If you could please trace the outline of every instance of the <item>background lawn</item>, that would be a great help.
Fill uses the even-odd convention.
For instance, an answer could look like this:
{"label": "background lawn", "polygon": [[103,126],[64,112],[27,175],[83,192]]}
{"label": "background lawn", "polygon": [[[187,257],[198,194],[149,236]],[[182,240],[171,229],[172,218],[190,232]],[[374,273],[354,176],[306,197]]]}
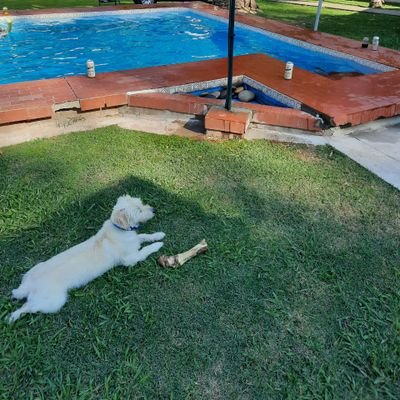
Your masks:
{"label": "background lawn", "polygon": [[[373,36],[380,36],[380,45],[400,50],[400,17],[365,13],[358,13],[346,11],[341,11],[329,9],[323,9],[320,20],[319,27],[319,31],[347,37],[361,41],[364,36],[368,36],[371,42]],[[257,0],[260,10],[259,14],[267,18],[278,19],[293,24],[303,26],[313,30],[316,12],[316,8],[296,5],[279,3],[266,0]]]}
{"label": "background lawn", "polygon": [[[347,5],[357,6],[367,8],[369,7],[369,0],[324,0],[324,2],[329,3]],[[391,0],[387,1],[382,9],[387,10],[400,10],[400,5],[397,3],[392,3],[389,1]],[[308,1],[318,3],[318,0],[305,0]]]}
{"label": "background lawn", "polygon": [[[219,143],[150,135],[113,127],[5,148],[0,152],[0,399],[387,399],[400,398],[400,194],[329,147],[313,148],[259,142],[233,141]],[[118,196],[127,193],[139,196],[159,210],[156,217],[146,228],[147,232],[162,230],[167,234],[164,252],[173,253],[185,250],[206,237],[211,250],[176,271],[162,270],[152,257],[134,268],[117,268],[83,288],[72,292],[67,304],[57,315],[28,315],[10,327],[3,319],[20,304],[10,300],[10,290],[18,285],[22,274],[37,263],[93,235],[108,216]]]}

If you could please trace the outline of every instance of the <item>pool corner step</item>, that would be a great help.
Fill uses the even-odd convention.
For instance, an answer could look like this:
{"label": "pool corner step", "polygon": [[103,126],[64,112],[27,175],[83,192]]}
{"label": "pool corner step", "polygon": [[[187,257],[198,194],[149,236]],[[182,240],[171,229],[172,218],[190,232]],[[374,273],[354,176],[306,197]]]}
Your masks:
{"label": "pool corner step", "polygon": [[[209,110],[216,106],[220,108],[224,106],[224,100],[209,98],[199,97],[187,94],[151,93],[142,92],[128,94],[127,98],[128,106],[138,108],[145,108],[150,109],[163,110],[200,116],[207,118]],[[322,135],[323,132],[320,123],[320,119],[301,110],[247,103],[240,103],[239,109],[248,112],[251,117],[250,123],[285,127],[303,130]],[[229,132],[234,134],[236,132]],[[244,132],[238,134],[244,134]]]}
{"label": "pool corner step", "polygon": [[231,138],[239,138],[246,133],[252,118],[252,111],[248,109],[244,108],[233,107],[230,111],[221,106],[212,106],[205,116],[205,128],[207,137],[220,138],[225,138],[227,134]]}

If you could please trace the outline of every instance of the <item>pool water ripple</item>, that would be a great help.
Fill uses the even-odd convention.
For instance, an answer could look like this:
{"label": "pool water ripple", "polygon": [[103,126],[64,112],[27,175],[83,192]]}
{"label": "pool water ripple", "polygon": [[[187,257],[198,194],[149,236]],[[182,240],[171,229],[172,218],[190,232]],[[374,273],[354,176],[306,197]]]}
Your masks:
{"label": "pool water ripple", "polygon": [[[82,74],[86,74],[86,62],[89,58],[94,60],[97,72],[104,72],[154,66],[164,65],[226,57],[227,51],[227,23],[214,18],[210,18],[198,12],[179,9],[139,13],[114,14],[106,13],[92,15],[88,13],[76,17],[54,16],[46,18],[19,17],[14,20],[13,31],[7,36],[0,40],[0,84]],[[309,50],[247,28],[242,25],[237,25],[235,39],[235,55],[258,53],[268,54],[283,61],[293,61],[296,66],[319,73],[342,72],[354,71],[365,74],[380,72],[374,69],[351,60]]]}

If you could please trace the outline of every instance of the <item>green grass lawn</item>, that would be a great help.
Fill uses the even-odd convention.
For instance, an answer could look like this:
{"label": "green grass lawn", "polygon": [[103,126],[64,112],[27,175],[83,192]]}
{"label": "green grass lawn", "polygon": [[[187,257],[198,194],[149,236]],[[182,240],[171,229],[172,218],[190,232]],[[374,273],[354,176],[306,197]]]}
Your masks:
{"label": "green grass lawn", "polygon": [[[369,6],[369,0],[326,0],[326,3],[349,5],[363,7],[368,8]],[[398,4],[394,3],[390,3],[386,2],[386,3],[383,8],[384,9],[389,10],[400,10],[400,6]],[[303,0],[306,1],[314,2],[318,3],[318,0]]]}
{"label": "green grass lawn", "polygon": [[[400,50],[400,17],[365,13],[358,13],[328,9],[323,9],[320,20],[319,31],[347,37],[361,41],[364,36],[368,36],[371,41],[373,36],[380,36],[380,45]],[[273,2],[266,0],[257,0],[260,7],[260,15],[269,18],[276,19],[313,29],[315,19],[316,9],[312,7]]]}
{"label": "green grass lawn", "polygon": [[[375,399],[400,398],[400,193],[330,148],[310,148],[269,143],[265,141],[233,141],[217,143],[151,135],[113,127],[5,148],[0,152],[0,372],[0,399]],[[70,293],[68,304],[56,315],[28,315],[9,327],[3,319],[20,304],[10,299],[10,291],[18,285],[22,274],[37,263],[93,235],[107,218],[117,197],[126,193],[139,196],[159,210],[155,218],[144,231],[166,231],[164,253],[171,254],[185,250],[206,237],[210,250],[178,270],[161,270],[154,256],[133,268],[117,268],[83,288]]]}

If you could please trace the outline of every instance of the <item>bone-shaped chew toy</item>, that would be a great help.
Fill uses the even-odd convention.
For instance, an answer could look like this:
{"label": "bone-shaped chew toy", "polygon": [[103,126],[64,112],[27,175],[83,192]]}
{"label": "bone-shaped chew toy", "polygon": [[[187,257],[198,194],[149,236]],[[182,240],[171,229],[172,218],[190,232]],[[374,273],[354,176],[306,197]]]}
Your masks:
{"label": "bone-shaped chew toy", "polygon": [[158,258],[158,262],[160,266],[168,268],[177,268],[183,265],[183,264],[199,254],[206,252],[208,249],[208,244],[204,238],[201,242],[192,248],[185,252],[170,256],[162,255]]}

